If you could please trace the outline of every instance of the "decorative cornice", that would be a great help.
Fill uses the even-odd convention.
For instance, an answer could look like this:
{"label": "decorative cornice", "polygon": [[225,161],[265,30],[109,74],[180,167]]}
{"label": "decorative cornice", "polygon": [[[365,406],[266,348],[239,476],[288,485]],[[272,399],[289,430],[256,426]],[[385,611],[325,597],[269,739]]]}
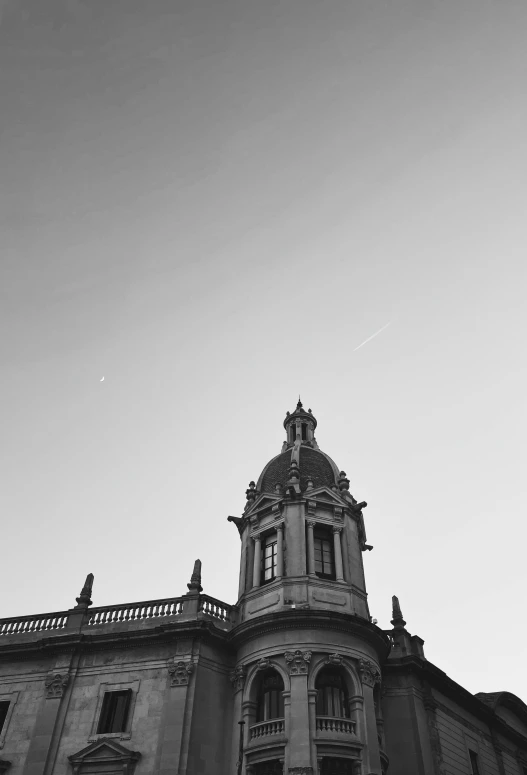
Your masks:
{"label": "decorative cornice", "polygon": [[243,688],[246,678],[247,671],[245,665],[238,665],[230,674],[229,676],[235,692]]}
{"label": "decorative cornice", "polygon": [[182,660],[177,661],[173,658],[168,660],[167,666],[170,677],[171,683],[170,682],[171,687],[184,685],[188,685],[190,676],[193,672],[195,667],[193,660],[186,662]]}
{"label": "decorative cornice", "polygon": [[337,653],[333,653],[335,654],[330,654],[326,660],[325,659],[325,664],[330,665],[338,666],[342,665],[344,657],[341,654]]}
{"label": "decorative cornice", "polygon": [[69,673],[63,673],[51,671],[48,674],[45,681],[46,693],[46,698],[62,698],[64,690],[69,683],[70,677]]}
{"label": "decorative cornice", "polygon": [[369,687],[373,687],[381,682],[381,675],[379,670],[375,664],[368,660],[361,659],[359,662],[359,670],[362,683]]}
{"label": "decorative cornice", "polygon": [[309,665],[312,655],[311,651],[302,652],[301,650],[295,650],[294,652],[290,651],[286,651],[284,655],[289,672],[291,676],[298,675],[307,674],[309,669]]}

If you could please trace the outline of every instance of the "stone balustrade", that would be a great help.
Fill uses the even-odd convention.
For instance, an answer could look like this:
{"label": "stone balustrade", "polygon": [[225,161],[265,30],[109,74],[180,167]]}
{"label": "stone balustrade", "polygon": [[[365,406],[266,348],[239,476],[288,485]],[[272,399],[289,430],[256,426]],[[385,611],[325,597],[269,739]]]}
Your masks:
{"label": "stone balustrade", "polygon": [[15,635],[27,633],[34,633],[46,631],[62,629],[66,627],[68,618],[68,611],[33,615],[0,619],[0,635]]}
{"label": "stone balustrade", "polygon": [[285,722],[283,718],[279,719],[275,719],[257,723],[258,724],[251,725],[250,730],[250,739],[251,741],[272,735],[284,734],[285,728]]}
{"label": "stone balustrade", "polygon": [[66,611],[0,619],[0,636],[22,636],[65,629],[69,626],[75,628],[111,626],[114,632],[120,626],[125,630],[133,629],[134,623],[141,622],[141,629],[148,625],[148,620],[159,620],[182,616],[187,620],[204,617],[214,619],[223,630],[230,629],[235,623],[235,607],[206,595],[201,594],[194,597],[188,595],[180,597],[96,607],[77,608]]}
{"label": "stone balustrade", "polygon": [[355,722],[347,718],[323,716],[316,716],[316,729],[317,733],[334,734],[340,734],[351,735],[355,734]]}
{"label": "stone balustrade", "polygon": [[230,623],[232,619],[231,615],[232,611],[232,607],[218,600],[207,595],[199,595],[199,611],[214,618],[216,618],[224,622]]}
{"label": "stone balustrade", "polygon": [[177,598],[172,598],[111,606],[105,606],[89,609],[89,618],[87,624],[90,626],[122,622],[135,621],[144,619],[174,616],[182,613],[184,597]]}

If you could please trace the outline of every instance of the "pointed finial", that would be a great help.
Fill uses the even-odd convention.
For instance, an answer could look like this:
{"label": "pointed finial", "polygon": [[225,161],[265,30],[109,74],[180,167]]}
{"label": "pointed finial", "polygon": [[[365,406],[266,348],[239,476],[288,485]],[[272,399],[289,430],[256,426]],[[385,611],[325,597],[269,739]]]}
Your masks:
{"label": "pointed finial", "polygon": [[76,608],[81,608],[86,607],[92,604],[91,598],[94,576],[92,573],[89,573],[86,578],[83,588],[81,590],[79,597],[76,598],[77,605]]}
{"label": "pointed finial", "polygon": [[296,409],[298,410],[302,408],[302,405],[303,407],[301,400],[300,395],[299,393],[299,398]]}
{"label": "pointed finial", "polygon": [[398,597],[396,596],[392,596],[392,617],[391,624],[396,628],[404,628],[406,624],[403,617]]}
{"label": "pointed finial", "polygon": [[201,567],[202,565],[201,560],[197,559],[194,564],[194,566],[190,581],[187,585],[190,594],[197,594],[198,592],[202,592],[201,579]]}

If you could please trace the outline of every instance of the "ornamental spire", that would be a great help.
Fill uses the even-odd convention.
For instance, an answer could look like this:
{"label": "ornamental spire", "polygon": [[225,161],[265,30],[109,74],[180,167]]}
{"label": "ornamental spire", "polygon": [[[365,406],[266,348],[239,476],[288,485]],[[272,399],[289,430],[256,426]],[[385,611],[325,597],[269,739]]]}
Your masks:
{"label": "ornamental spire", "polygon": [[193,572],[191,576],[190,583],[186,584],[189,590],[189,594],[196,594],[202,592],[201,579],[201,567],[202,565],[201,560],[197,559],[194,564]]}
{"label": "ornamental spire", "polygon": [[92,604],[91,598],[94,576],[92,573],[89,573],[86,578],[84,585],[80,593],[79,597],[76,598],[77,605],[76,608],[84,608]]}
{"label": "ornamental spire", "polygon": [[398,597],[396,596],[392,596],[392,618],[391,623],[395,629],[404,629],[406,622],[404,621]]}

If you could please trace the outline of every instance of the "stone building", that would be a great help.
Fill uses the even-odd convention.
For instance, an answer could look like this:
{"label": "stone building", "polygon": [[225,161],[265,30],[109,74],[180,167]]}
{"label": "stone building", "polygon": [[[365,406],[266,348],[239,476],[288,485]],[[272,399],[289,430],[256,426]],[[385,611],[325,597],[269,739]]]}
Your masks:
{"label": "stone building", "polygon": [[512,693],[470,694],[425,658],[422,639],[408,632],[397,598],[393,598],[392,630],[382,631],[369,616],[362,553],[368,550],[363,513],[366,503],[357,501],[350,492],[348,478],[318,446],[315,438],[316,420],[300,403],[284,422],[286,436],[281,453],[266,464],[257,482],[250,483],[243,515],[228,518],[238,530],[241,552],[238,601],[233,606],[203,594],[198,560],[184,596],[93,608],[91,599],[93,578],[90,573],[74,607],[69,610],[0,620],[0,771],[15,775],[279,775],[382,775],[527,775],[527,706]]}

